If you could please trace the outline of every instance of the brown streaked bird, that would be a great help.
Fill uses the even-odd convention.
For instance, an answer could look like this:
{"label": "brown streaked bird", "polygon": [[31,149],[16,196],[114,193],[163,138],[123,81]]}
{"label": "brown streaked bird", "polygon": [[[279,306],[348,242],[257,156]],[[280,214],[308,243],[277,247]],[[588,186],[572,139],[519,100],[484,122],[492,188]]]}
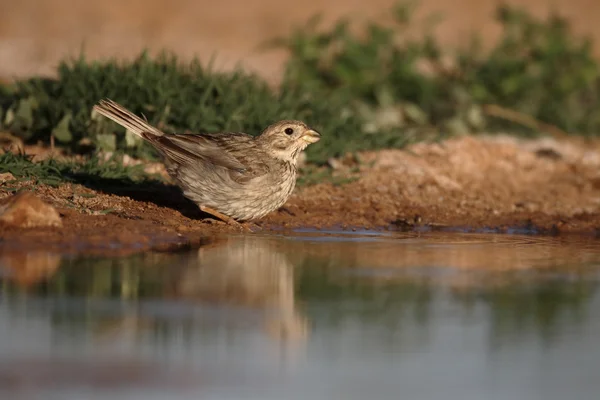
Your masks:
{"label": "brown streaked bird", "polygon": [[295,187],[299,154],[310,144],[317,142],[321,135],[301,121],[283,120],[272,124],[256,137],[243,133],[170,134],[162,132],[114,101],[106,99],[94,106],[95,111],[117,123],[150,143],[159,151],[170,175],[182,190],[183,195],[198,205],[201,210],[231,224],[258,219],[282,206],[287,200]]}

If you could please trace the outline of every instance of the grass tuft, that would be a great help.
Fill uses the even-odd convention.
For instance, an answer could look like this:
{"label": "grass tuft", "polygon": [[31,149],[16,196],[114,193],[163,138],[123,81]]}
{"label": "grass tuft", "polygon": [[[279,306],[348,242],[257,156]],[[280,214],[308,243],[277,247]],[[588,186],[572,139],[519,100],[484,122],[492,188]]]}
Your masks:
{"label": "grass tuft", "polygon": [[35,184],[44,184],[56,187],[63,183],[75,182],[82,183],[88,182],[92,183],[99,180],[112,180],[124,186],[146,180],[151,178],[143,170],[143,165],[124,166],[119,157],[115,156],[106,161],[101,161],[98,157],[94,156],[87,158],[82,162],[72,161],[59,161],[55,159],[48,159],[37,162],[33,161],[30,155],[7,152],[0,155],[0,173],[11,173],[17,182],[29,181]]}
{"label": "grass tuft", "polygon": [[[103,98],[108,97],[131,109],[134,113],[145,116],[149,122],[168,132],[244,131],[255,135],[275,120],[290,118],[302,119],[327,135],[326,146],[359,131],[358,121],[345,113],[341,101],[325,101],[316,94],[287,86],[277,91],[272,90],[263,79],[240,71],[229,73],[212,72],[210,67],[203,67],[198,60],[185,64],[166,52],[152,59],[146,52],[131,62],[88,62],[84,57],[60,63],[57,79],[34,78],[17,82],[13,88],[0,95],[0,104],[9,117],[4,119],[5,128],[29,142],[41,141],[49,144],[51,135],[56,138],[58,144],[76,153],[89,146],[106,151],[121,150],[135,157],[152,158],[154,154],[149,145],[126,137],[124,129],[100,116],[91,114],[93,105]],[[324,161],[331,151],[320,149],[308,155],[314,161]]]}

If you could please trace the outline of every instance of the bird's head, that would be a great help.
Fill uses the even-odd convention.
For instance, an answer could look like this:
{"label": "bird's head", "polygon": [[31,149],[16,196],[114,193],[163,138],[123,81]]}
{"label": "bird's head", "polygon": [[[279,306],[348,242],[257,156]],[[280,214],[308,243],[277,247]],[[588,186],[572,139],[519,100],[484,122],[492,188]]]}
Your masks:
{"label": "bird's head", "polygon": [[269,153],[280,160],[296,164],[299,155],[307,146],[320,140],[320,134],[306,125],[306,124],[300,121],[290,120],[283,120],[275,123],[266,128],[257,139],[265,148]]}

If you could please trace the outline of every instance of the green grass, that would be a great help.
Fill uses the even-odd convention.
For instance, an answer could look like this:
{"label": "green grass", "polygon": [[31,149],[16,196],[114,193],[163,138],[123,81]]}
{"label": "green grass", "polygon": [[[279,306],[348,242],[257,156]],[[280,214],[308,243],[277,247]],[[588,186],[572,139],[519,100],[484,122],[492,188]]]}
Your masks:
{"label": "green grass", "polygon": [[[125,135],[124,129],[90,111],[98,100],[108,97],[145,116],[152,123],[169,132],[241,131],[256,134],[275,120],[287,118],[303,119],[323,134],[323,140],[307,149],[308,162],[323,166],[329,158],[361,150],[397,147],[424,140],[438,140],[452,135],[507,130],[521,134],[536,134],[545,130],[591,135],[600,133],[600,66],[593,56],[591,40],[574,36],[567,21],[554,15],[545,20],[537,19],[520,9],[503,5],[498,7],[496,17],[503,29],[500,39],[491,49],[483,50],[475,33],[469,45],[453,50],[443,49],[430,33],[436,17],[416,22],[412,4],[399,4],[392,9],[394,18],[391,23],[373,22],[357,30],[350,21],[341,21],[330,29],[320,28],[317,17],[287,37],[275,40],[268,45],[285,47],[290,55],[280,85],[273,89],[261,78],[240,70],[226,73],[216,72],[200,61],[182,62],[167,52],[155,57],[143,53],[131,61],[89,61],[83,56],[60,63],[55,80],[36,77],[0,87],[0,129],[8,131],[29,143],[50,143],[52,136],[58,145],[72,153],[92,153],[97,150],[116,151],[148,159],[156,156],[148,145]],[[55,163],[49,162],[38,167],[27,166],[30,175],[57,176]],[[91,173],[105,173],[112,168],[118,176],[130,174],[117,169],[118,162],[104,165],[92,162]],[[407,31],[414,25],[423,27],[421,36],[408,38]]]}
{"label": "green grass", "polygon": [[[9,182],[1,189],[8,190],[17,190],[19,186],[10,186],[11,183],[29,182],[34,185],[44,184],[56,187],[64,183],[79,183],[95,188],[101,188],[106,186],[132,189],[141,185],[149,185],[151,180],[153,185],[164,183],[160,176],[151,176],[143,171],[143,165],[127,166],[123,165],[120,155],[115,155],[106,161],[102,161],[96,156],[86,157],[81,161],[61,161],[51,158],[36,162],[32,161],[33,156],[7,152],[0,155],[0,173],[11,173],[15,178],[13,182]],[[322,182],[330,182],[335,185],[351,182],[354,178],[334,176],[331,169],[325,166],[316,166],[310,164],[306,167],[301,169],[297,184],[299,186],[306,186]]]}
{"label": "green grass", "polygon": [[[501,114],[522,114],[567,132],[594,134],[600,133],[600,67],[592,52],[592,41],[575,36],[566,20],[555,14],[545,20],[537,19],[518,8],[502,5],[497,8],[496,19],[502,28],[501,38],[490,50],[483,50],[478,36],[474,34],[467,46],[453,50],[445,50],[430,33],[434,18],[421,22],[413,17],[414,6],[400,3],[393,10],[394,22],[387,24],[376,22],[367,25],[361,34],[356,34],[347,21],[341,21],[331,30],[320,29],[316,18],[289,37],[277,40],[274,44],[285,47],[292,56],[287,66],[286,81],[301,82],[313,90],[329,93],[341,93],[355,103],[355,110],[370,126],[370,130],[380,134],[396,129],[402,132],[436,131],[440,134],[460,134],[509,129],[524,132],[523,126],[486,114],[486,105],[500,106],[514,112]],[[425,27],[419,39],[409,39],[406,33],[413,26]]]}
{"label": "green grass", "polygon": [[11,173],[17,182],[29,181],[35,185],[40,184],[55,186],[69,182],[84,182],[93,183],[97,181],[113,181],[125,186],[133,184],[150,178],[143,170],[143,165],[129,166],[124,166],[119,157],[115,156],[107,161],[101,161],[95,156],[86,158],[84,162],[70,161],[60,161],[53,159],[48,159],[38,162],[33,162],[31,156],[23,154],[6,153],[0,155],[0,173]]}
{"label": "green grass", "polygon": [[318,94],[287,86],[277,91],[271,89],[264,80],[240,71],[229,73],[216,73],[204,67],[197,61],[186,64],[180,63],[175,56],[164,53],[154,59],[144,53],[131,62],[89,62],[82,58],[63,62],[59,67],[57,79],[34,78],[18,82],[0,97],[0,102],[5,114],[10,113],[8,120],[4,118],[5,128],[26,140],[48,142],[53,133],[59,144],[77,152],[91,146],[105,150],[121,150],[135,156],[152,157],[152,152],[148,145],[127,138],[122,128],[100,116],[93,116],[91,112],[93,106],[98,100],[107,97],[123,104],[137,114],[143,114],[150,122],[169,132],[245,131],[252,134],[257,134],[275,120],[287,118],[302,119],[326,134],[324,142],[308,156],[314,161],[324,161],[344,137],[352,137],[360,130],[358,119],[346,115],[343,100],[332,96],[325,102]]}

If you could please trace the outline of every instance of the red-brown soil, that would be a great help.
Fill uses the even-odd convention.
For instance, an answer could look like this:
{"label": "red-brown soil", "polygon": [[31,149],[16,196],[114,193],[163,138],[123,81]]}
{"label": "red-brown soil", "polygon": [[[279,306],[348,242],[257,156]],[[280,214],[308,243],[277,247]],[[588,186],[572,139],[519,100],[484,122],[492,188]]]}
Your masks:
{"label": "red-brown soil", "polygon": [[[456,138],[439,144],[418,144],[403,150],[387,150],[360,154],[359,160],[349,158],[335,163],[334,180],[351,177],[355,180],[343,184],[325,183],[297,188],[285,207],[256,222],[253,230],[274,231],[300,228],[401,230],[456,229],[472,231],[519,232],[535,234],[576,234],[595,235],[600,225],[600,141],[576,141],[560,142],[553,139],[521,140],[505,136]],[[219,233],[238,232],[236,228],[205,217],[172,186],[156,182],[145,186],[94,189],[76,184],[66,184],[56,188],[42,185],[33,189],[40,198],[57,208],[61,215],[63,228],[23,228],[0,227],[0,249],[53,249],[69,252],[125,253],[151,249],[166,250],[199,245]],[[0,199],[10,197],[11,192],[0,189]]]}

